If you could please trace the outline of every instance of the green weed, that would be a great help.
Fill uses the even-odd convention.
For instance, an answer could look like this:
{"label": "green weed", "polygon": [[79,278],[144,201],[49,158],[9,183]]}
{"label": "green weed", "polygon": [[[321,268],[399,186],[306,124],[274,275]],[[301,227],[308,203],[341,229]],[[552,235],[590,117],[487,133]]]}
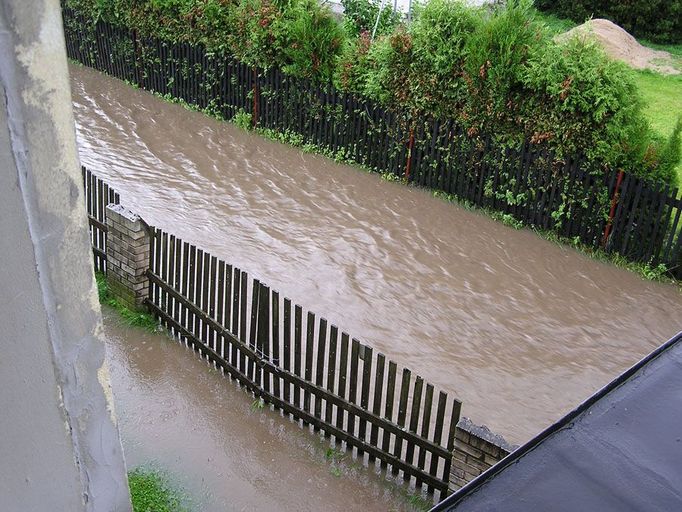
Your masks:
{"label": "green weed", "polygon": [[98,292],[99,300],[101,304],[105,304],[116,310],[128,325],[142,328],[151,332],[156,332],[160,330],[159,322],[150,314],[129,309],[127,306],[119,302],[112,294],[108,286],[105,275],[97,271],[95,275]]}
{"label": "green weed", "polygon": [[251,411],[253,412],[257,412],[263,410],[265,407],[265,402],[262,397],[257,397],[252,403],[250,407]]}
{"label": "green weed", "polygon": [[188,501],[187,497],[170,483],[168,476],[158,470],[138,467],[128,473],[128,480],[133,508],[133,512],[189,512]]}
{"label": "green weed", "polygon": [[240,128],[248,131],[252,129],[252,114],[244,111],[245,110],[240,109],[235,115],[232,119],[232,122]]}
{"label": "green weed", "polygon": [[533,228],[534,232],[543,238],[559,245],[568,245],[585,255],[602,262],[611,264],[615,266],[635,273],[647,280],[672,284],[677,285],[682,292],[682,282],[677,281],[668,275],[670,269],[663,263],[654,266],[651,262],[633,262],[628,260],[620,254],[614,253],[608,253],[601,249],[595,249],[582,243],[578,237],[570,238],[562,237],[553,232]]}
{"label": "green weed", "polygon": [[410,506],[419,511],[428,511],[433,507],[433,503],[427,499],[420,495],[412,494],[407,500]]}

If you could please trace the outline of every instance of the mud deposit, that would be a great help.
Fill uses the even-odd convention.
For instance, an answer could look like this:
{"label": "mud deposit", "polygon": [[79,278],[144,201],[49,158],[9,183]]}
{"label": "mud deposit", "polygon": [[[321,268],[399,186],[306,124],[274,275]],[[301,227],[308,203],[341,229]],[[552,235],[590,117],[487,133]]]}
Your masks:
{"label": "mud deposit", "polygon": [[682,328],[682,296],[676,287],[644,281],[634,274],[584,257],[571,249],[545,241],[528,230],[517,231],[488,218],[434,198],[428,192],[382,181],[380,177],[278,144],[156,98],[149,94],[85,68],[72,67],[73,100],[82,162],[111,183],[121,194],[123,202],[144,216],[146,220],[238,266],[439,386],[463,400],[463,414],[518,443],[529,438]]}

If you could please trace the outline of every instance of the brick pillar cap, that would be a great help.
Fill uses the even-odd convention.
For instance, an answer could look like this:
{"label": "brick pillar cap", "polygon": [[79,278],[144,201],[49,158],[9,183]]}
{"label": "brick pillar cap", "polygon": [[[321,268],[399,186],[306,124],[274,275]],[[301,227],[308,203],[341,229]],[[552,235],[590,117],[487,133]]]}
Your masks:
{"label": "brick pillar cap", "polygon": [[106,208],[108,212],[112,212],[117,214],[133,222],[139,221],[141,219],[139,215],[135,213],[131,210],[119,204],[109,204]]}
{"label": "brick pillar cap", "polygon": [[510,453],[514,451],[519,445],[512,445],[505,440],[501,435],[493,433],[487,426],[480,426],[475,424],[468,418],[462,417],[456,426],[460,429],[472,435],[498,447]]}

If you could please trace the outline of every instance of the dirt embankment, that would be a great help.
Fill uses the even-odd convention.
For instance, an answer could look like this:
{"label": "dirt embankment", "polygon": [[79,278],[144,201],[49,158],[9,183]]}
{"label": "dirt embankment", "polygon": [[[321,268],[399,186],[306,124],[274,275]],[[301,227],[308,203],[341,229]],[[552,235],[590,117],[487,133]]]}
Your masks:
{"label": "dirt embankment", "polygon": [[580,35],[593,38],[603,47],[607,54],[613,58],[624,62],[631,67],[637,69],[649,69],[666,74],[679,74],[680,70],[676,69],[674,57],[669,52],[651,49],[642,45],[631,35],[621,27],[606,19],[593,19],[557,37],[560,40],[576,35]]}

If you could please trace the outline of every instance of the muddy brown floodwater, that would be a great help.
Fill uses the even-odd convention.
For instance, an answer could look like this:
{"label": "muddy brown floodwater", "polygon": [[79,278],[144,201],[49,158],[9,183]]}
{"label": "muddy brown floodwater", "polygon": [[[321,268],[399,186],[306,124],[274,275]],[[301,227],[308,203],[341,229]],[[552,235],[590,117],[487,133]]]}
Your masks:
{"label": "muddy brown floodwater", "polygon": [[71,66],[73,97],[81,161],[119,190],[123,201],[153,223],[245,270],[464,401],[463,414],[518,443],[528,439],[682,328],[682,295],[677,287],[644,281],[635,274],[592,260],[569,248],[543,240],[528,230],[515,230],[481,215],[434,198],[426,191],[386,182],[379,177],[271,141],[163,101],[89,69]]}
{"label": "muddy brown floodwater", "polygon": [[104,312],[107,355],[116,409],[127,464],[130,469],[139,465],[157,467],[170,472],[172,480],[186,491],[194,510],[205,512],[251,511],[408,511],[413,509],[398,485],[375,471],[367,471],[347,457],[330,461],[326,449],[330,445],[272,410],[252,408],[253,397],[231,383],[219,372],[211,369],[191,350],[167,337],[124,325],[116,313],[106,308]]}

